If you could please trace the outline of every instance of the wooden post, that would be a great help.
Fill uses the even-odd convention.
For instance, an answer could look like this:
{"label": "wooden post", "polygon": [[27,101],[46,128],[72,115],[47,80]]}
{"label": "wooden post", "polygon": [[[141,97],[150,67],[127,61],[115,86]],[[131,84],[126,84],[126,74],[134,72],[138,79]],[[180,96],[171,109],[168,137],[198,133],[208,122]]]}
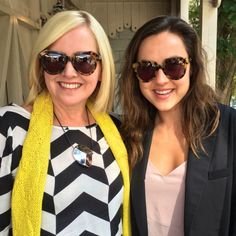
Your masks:
{"label": "wooden post", "polygon": [[189,0],[181,0],[180,3],[180,17],[187,22],[189,22]]}
{"label": "wooden post", "polygon": [[216,64],[217,42],[217,30],[218,8],[220,5],[221,1],[219,0],[201,0],[201,36],[203,48],[206,50],[208,57],[207,69],[208,73],[208,78],[209,78],[208,82],[211,87],[215,89],[216,71]]}

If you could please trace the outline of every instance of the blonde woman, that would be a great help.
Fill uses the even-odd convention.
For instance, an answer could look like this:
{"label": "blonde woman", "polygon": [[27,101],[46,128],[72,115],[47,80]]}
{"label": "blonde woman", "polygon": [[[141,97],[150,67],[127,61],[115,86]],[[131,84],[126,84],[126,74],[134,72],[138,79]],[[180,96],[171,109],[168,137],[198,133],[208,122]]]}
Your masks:
{"label": "blonde woman", "polygon": [[0,108],[0,155],[1,159],[0,176],[0,196],[1,208],[0,235],[28,236],[47,235],[99,235],[103,236],[118,235],[129,235],[129,171],[126,150],[112,118],[108,114],[112,107],[114,86],[114,64],[108,39],[102,27],[94,17],[85,11],[65,11],[55,15],[45,24],[40,33],[33,49],[29,75],[30,92],[25,104],[21,107],[15,104]]}

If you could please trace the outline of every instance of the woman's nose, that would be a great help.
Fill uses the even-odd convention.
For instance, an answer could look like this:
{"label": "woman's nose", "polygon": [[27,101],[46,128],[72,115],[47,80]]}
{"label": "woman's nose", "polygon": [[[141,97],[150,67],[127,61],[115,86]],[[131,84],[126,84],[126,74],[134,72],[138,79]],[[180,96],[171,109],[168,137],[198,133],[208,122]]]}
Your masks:
{"label": "woman's nose", "polygon": [[73,66],[74,65],[70,62],[72,61],[68,61],[63,72],[62,72],[64,76],[70,78],[70,77],[74,77],[78,76],[78,73]]}
{"label": "woman's nose", "polygon": [[155,76],[153,80],[156,80],[154,81],[160,84],[161,83],[165,83],[169,81],[169,79],[165,74],[163,71],[164,70],[160,68],[155,72]]}

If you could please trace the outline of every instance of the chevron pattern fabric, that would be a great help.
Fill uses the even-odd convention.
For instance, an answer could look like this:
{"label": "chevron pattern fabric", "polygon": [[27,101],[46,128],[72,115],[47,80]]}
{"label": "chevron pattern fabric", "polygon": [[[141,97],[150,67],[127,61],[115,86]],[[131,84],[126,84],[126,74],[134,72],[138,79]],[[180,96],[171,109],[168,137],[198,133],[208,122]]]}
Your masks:
{"label": "chevron pattern fabric", "polygon": [[[88,127],[65,127],[68,136],[72,144],[77,143],[90,147],[91,141],[89,127],[92,132],[93,162],[92,166],[88,168],[80,166],[73,158],[71,145],[69,144],[61,127],[53,126],[51,141],[51,154],[49,158],[49,165],[43,201],[41,233],[42,236],[75,236],[82,235],[87,236],[94,235],[109,236],[122,235],[122,216],[123,182],[121,172],[105,139],[100,129],[95,123]],[[0,191],[0,236],[11,235],[11,193],[14,182],[14,178],[20,161],[23,143],[25,138],[29,123],[30,115],[26,110],[16,105],[12,105],[0,109]]]}

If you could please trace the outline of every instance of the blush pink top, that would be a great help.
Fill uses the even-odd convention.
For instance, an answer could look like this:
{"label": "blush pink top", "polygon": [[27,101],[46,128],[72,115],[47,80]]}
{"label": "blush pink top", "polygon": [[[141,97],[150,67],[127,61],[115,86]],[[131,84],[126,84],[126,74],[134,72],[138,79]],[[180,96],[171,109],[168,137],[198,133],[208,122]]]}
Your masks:
{"label": "blush pink top", "polygon": [[146,204],[147,214],[148,236],[184,236],[184,206],[185,186],[186,166],[186,162],[184,162],[166,176],[161,175],[157,168],[149,161],[148,163],[145,181]]}

